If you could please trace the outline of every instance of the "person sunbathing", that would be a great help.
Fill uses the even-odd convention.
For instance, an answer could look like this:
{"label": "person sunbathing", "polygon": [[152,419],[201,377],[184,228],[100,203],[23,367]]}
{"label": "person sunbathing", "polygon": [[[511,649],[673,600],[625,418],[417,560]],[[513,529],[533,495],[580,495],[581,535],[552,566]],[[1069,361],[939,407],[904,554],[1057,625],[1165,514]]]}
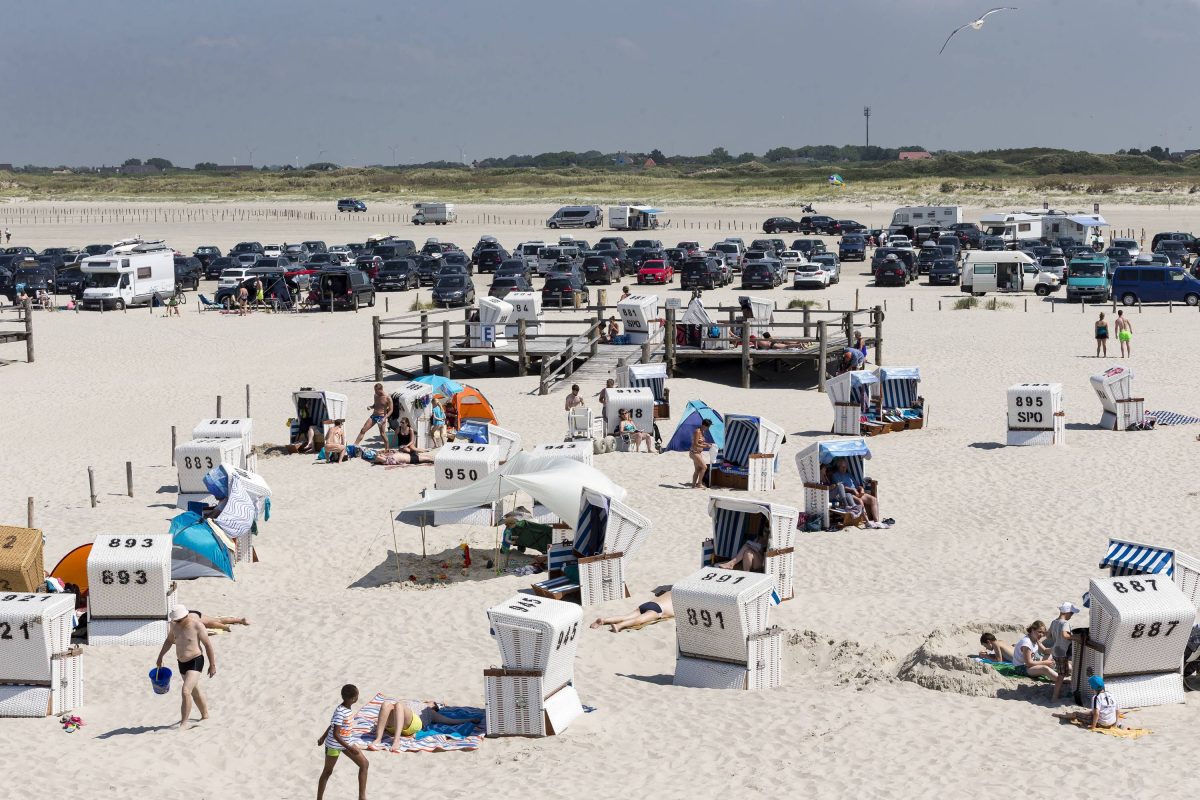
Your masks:
{"label": "person sunbathing", "polygon": [[619,412],[620,421],[618,427],[621,434],[629,437],[629,441],[633,446],[633,451],[638,452],[642,443],[646,444],[647,452],[652,452],[653,437],[648,433],[638,430],[632,418],[632,412],[628,409],[621,409]]}
{"label": "person sunbathing", "polygon": [[228,633],[233,625],[241,625],[246,626],[250,624],[246,618],[225,616],[214,617],[208,616],[197,610],[189,609],[190,614],[197,616],[206,629],[211,630],[216,630]]}
{"label": "person sunbathing", "polygon": [[751,337],[751,342],[753,347],[760,350],[779,349],[790,349],[802,347],[805,341],[798,339],[774,339],[769,332],[764,332],[759,338]]}
{"label": "person sunbathing", "polygon": [[394,466],[427,465],[433,465],[433,458],[425,451],[414,452],[410,451],[402,452],[393,450],[389,452],[376,451],[371,455],[366,457],[368,461],[377,465]]}
{"label": "person sunbathing", "polygon": [[979,657],[998,662],[1012,663],[1013,646],[1005,642],[999,641],[994,634],[985,631],[980,638],[980,644],[984,649],[978,653]]}
{"label": "person sunbathing", "polygon": [[733,558],[727,561],[714,564],[718,569],[738,569],[748,572],[763,572],[765,568],[765,556],[769,541],[769,530],[760,530],[756,535],[746,540]]}
{"label": "person sunbathing", "polygon": [[879,504],[877,497],[867,491],[863,485],[849,472],[847,459],[838,457],[833,463],[832,479],[834,483],[841,484],[847,495],[861,503],[867,512],[867,528],[889,528],[891,523],[881,522]]}
{"label": "person sunbathing", "polygon": [[657,589],[654,593],[658,600],[645,602],[638,606],[637,610],[621,616],[602,618],[597,618],[589,627],[593,629],[607,625],[614,634],[625,629],[643,626],[661,620],[675,618],[669,586]]}
{"label": "person sunbathing", "polygon": [[[413,703],[403,701],[385,700],[381,706],[375,729],[375,740],[367,746],[367,750],[376,751],[383,750],[382,741],[385,733],[394,736],[391,752],[399,752],[398,741],[401,737],[412,738],[427,725],[436,724],[455,726],[468,722],[478,723],[483,720],[479,717],[451,717],[441,714],[439,704],[432,701]],[[414,712],[412,705],[418,705],[418,711]]]}

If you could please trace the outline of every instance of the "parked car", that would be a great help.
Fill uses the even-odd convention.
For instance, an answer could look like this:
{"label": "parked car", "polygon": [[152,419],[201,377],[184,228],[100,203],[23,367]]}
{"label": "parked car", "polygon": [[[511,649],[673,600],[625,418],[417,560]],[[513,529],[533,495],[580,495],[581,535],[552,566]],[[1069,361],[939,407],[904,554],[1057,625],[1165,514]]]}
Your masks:
{"label": "parked car", "polygon": [[703,249],[698,241],[692,240],[685,240],[677,243],[676,248],[683,250],[686,254],[698,253]]}
{"label": "parked car", "polygon": [[193,255],[200,260],[202,265],[207,268],[210,263],[223,255],[221,249],[215,246],[204,245],[196,248],[193,252]]}
{"label": "parked car", "polygon": [[725,241],[715,243],[711,249],[722,254],[724,262],[733,271],[740,271],[743,258],[744,250],[738,243]]}
{"label": "parked car", "polygon": [[928,271],[928,285],[958,285],[961,274],[957,259],[948,259],[943,258],[933,261]]}
{"label": "parked car", "polygon": [[302,243],[286,244],[283,249],[282,256],[287,259],[291,264],[300,264],[306,262],[311,255],[311,251]]}
{"label": "parked car", "polygon": [[238,242],[229,252],[230,256],[234,256],[246,253],[263,254],[264,250],[263,245],[258,242]]}
{"label": "parked car", "polygon": [[90,244],[83,248],[83,252],[88,256],[99,255],[106,255],[112,248],[112,246],[108,244]]}
{"label": "parked car", "polygon": [[38,292],[44,290],[49,293],[55,293],[54,274],[46,268],[38,266],[36,261],[21,261],[13,273],[6,291],[6,296],[11,304],[16,302],[17,287],[23,286],[26,294],[30,297],[35,297]]}
{"label": "parked car", "polygon": [[789,217],[771,217],[764,221],[762,228],[764,232],[769,234],[780,233],[796,233],[801,231],[801,223]]}
{"label": "parked car", "polygon": [[337,200],[337,208],[338,212],[367,212],[367,205],[361,200],[350,198]]}
{"label": "parked car", "polygon": [[980,248],[980,240],[982,236],[982,231],[976,223],[954,223],[948,226],[948,231],[952,233],[958,238],[962,245],[963,249],[976,248]]}
{"label": "parked car", "polygon": [[327,252],[328,248],[325,242],[320,240],[309,240],[301,243],[303,247],[307,249],[311,254]]}
{"label": "parked car", "polygon": [[657,250],[663,250],[663,245],[660,239],[638,239],[633,242],[632,247]]}
{"label": "parked car", "polygon": [[401,258],[384,262],[373,279],[374,285],[377,291],[382,291],[416,289],[421,285],[415,260],[408,258]]}
{"label": "parked car", "polygon": [[497,245],[479,251],[475,259],[475,263],[481,273],[495,272],[499,265],[509,258],[509,253],[504,248]]}
{"label": "parked car", "polygon": [[805,261],[796,268],[793,279],[793,288],[797,289],[810,288],[827,288],[831,283],[831,274],[827,265],[817,262]]}
{"label": "parked car", "polygon": [[319,273],[315,276],[314,287],[318,293],[318,304],[322,310],[329,310],[331,303],[334,308],[356,309],[362,305],[373,307],[375,303],[375,289],[366,273],[358,269],[331,269]]}
{"label": "parked car", "polygon": [[662,259],[651,259],[643,262],[637,274],[637,284],[670,284],[674,276],[674,270],[668,262]]}
{"label": "parked car", "polygon": [[798,251],[806,258],[810,257],[817,253],[825,252],[827,248],[823,240],[811,238],[801,238],[793,240],[791,244],[791,249]]}
{"label": "parked car", "polygon": [[838,248],[839,261],[857,260],[865,262],[866,258],[867,243],[865,237],[860,234],[848,234],[842,236]]}
{"label": "parked car", "polygon": [[1007,248],[1005,241],[1002,237],[994,236],[980,236],[978,248],[984,251],[1001,251]]}
{"label": "parked car", "polygon": [[175,284],[177,290],[198,290],[199,284],[203,270],[203,266],[199,258],[192,256],[174,256]]}
{"label": "parked car", "polygon": [[339,251],[340,252],[321,252],[312,254],[309,258],[302,266],[306,269],[318,271],[332,267],[346,268],[354,265],[357,261],[351,258],[347,253]]}
{"label": "parked car", "polygon": [[1154,235],[1152,239],[1150,250],[1153,252],[1158,250],[1161,243],[1169,240],[1182,242],[1186,250],[1191,253],[1196,255],[1200,255],[1200,241],[1196,237],[1189,233],[1179,232],[1162,232]]}
{"label": "parked car", "polygon": [[1039,261],[1039,265],[1041,270],[1052,274],[1061,280],[1066,278],[1066,274],[1067,260],[1063,254],[1061,249],[1053,248],[1050,254],[1042,257]]}
{"label": "parked car", "polygon": [[934,261],[944,257],[942,253],[936,245],[931,247],[922,247],[917,256],[917,260],[918,274],[923,274],[928,272],[930,267]]}
{"label": "parked car", "polygon": [[794,250],[784,250],[779,253],[779,259],[785,271],[795,268],[806,261],[805,257],[798,251]]}
{"label": "parked car", "polygon": [[1117,266],[1132,266],[1134,262],[1134,257],[1127,248],[1112,246],[1105,251],[1105,255]]}
{"label": "parked car", "polygon": [[716,259],[707,257],[694,257],[687,260],[681,270],[680,286],[685,289],[715,289],[723,284],[723,277],[721,269]]}
{"label": "parked car", "polygon": [[475,288],[470,276],[463,274],[440,274],[433,288],[432,295],[432,301],[439,306],[473,305],[476,298]]}
{"label": "parked car", "polygon": [[534,272],[528,261],[523,258],[517,257],[511,257],[500,264],[494,273],[494,277],[510,277],[515,275],[523,277],[526,282],[532,283]]}
{"label": "parked car", "polygon": [[820,234],[828,234],[830,227],[837,222],[835,219],[827,215],[810,215],[802,217],[797,233]]}
{"label": "parked car", "polygon": [[876,286],[884,286],[889,285],[906,286],[910,279],[908,266],[893,253],[887,255],[874,272]]}
{"label": "parked car", "polygon": [[673,269],[678,270],[686,260],[692,252],[697,252],[687,250],[683,248],[675,247],[673,248],[666,248],[664,252],[667,262]]}
{"label": "parked car", "polygon": [[602,254],[593,254],[585,257],[582,267],[585,280],[590,284],[610,284],[621,277],[620,267],[611,256]]}
{"label": "parked car", "polygon": [[586,305],[589,301],[589,291],[586,285],[576,276],[566,273],[548,275],[542,289],[542,300],[543,306],[570,306],[574,304],[576,295],[580,296],[580,303]]}
{"label": "parked car", "polygon": [[420,286],[433,285],[436,283],[436,277],[442,266],[442,261],[441,254],[434,254],[432,255],[424,255],[417,261],[419,280]]}
{"label": "parked car", "polygon": [[1153,252],[1165,255],[1170,259],[1173,266],[1187,266],[1190,259],[1190,253],[1184,241],[1177,239],[1163,239],[1153,248]]}
{"label": "parked car", "polygon": [[531,283],[522,275],[502,275],[497,273],[494,277],[488,291],[489,296],[503,300],[512,291],[528,292],[534,291]]}
{"label": "parked car", "polygon": [[836,221],[836,227],[830,226],[830,232],[842,235],[850,233],[862,233],[867,230],[867,226],[855,220],[844,219]]}
{"label": "parked car", "polygon": [[222,256],[212,260],[205,266],[204,273],[205,280],[215,280],[220,278],[224,270],[235,265],[234,259]]}
{"label": "parked car", "polygon": [[840,283],[840,261],[838,257],[831,253],[819,253],[812,256],[809,260],[813,262],[824,264],[831,274],[831,283],[836,284]]}
{"label": "parked car", "polygon": [[354,264],[356,268],[365,272],[370,279],[374,280],[384,263],[383,259],[375,255],[364,255],[358,257]]}
{"label": "parked car", "polygon": [[213,296],[213,301],[226,307],[231,308],[237,305],[241,288],[246,288],[248,297],[252,300],[256,297],[256,282],[261,281],[266,295],[277,281],[285,278],[285,272],[280,269],[273,267],[248,271],[237,281],[229,285],[219,285]]}
{"label": "parked car", "polygon": [[772,264],[763,258],[762,260],[748,261],[743,267],[741,275],[741,288],[746,289],[760,288],[765,289],[773,289],[782,283],[780,272],[774,268]]}

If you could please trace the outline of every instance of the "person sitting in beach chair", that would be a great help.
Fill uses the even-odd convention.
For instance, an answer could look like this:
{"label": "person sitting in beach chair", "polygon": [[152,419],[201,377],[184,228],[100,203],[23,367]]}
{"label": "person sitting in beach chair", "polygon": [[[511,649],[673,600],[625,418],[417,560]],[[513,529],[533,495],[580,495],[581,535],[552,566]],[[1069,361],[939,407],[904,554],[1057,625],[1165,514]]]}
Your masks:
{"label": "person sitting in beach chair", "polygon": [[835,484],[840,484],[848,496],[862,504],[866,512],[867,517],[866,524],[868,528],[889,528],[892,523],[882,521],[880,515],[879,502],[876,496],[867,491],[849,469],[847,460],[843,458],[836,458],[833,463],[833,468],[830,476]]}
{"label": "person sitting in beach chair", "polygon": [[50,294],[44,289],[39,289],[36,298],[36,302],[41,309],[53,312],[54,308],[53,300]]}
{"label": "person sitting in beach chair", "polygon": [[652,594],[658,599],[640,604],[636,610],[620,616],[597,618],[589,627],[595,629],[604,626],[609,626],[611,632],[616,633],[629,628],[639,628],[658,621],[675,618],[670,591],[670,586],[658,587]]}
{"label": "person sitting in beach chair", "polygon": [[479,724],[483,720],[479,717],[450,717],[440,713],[440,705],[434,701],[412,702],[385,700],[381,706],[375,729],[375,740],[366,746],[368,750],[379,751],[384,749],[382,742],[385,734],[393,736],[393,745],[390,752],[399,752],[397,739],[414,737],[426,726],[432,724],[455,726],[468,722]]}
{"label": "person sitting in beach chair", "polygon": [[761,515],[750,515],[748,519],[748,526],[758,526],[756,531],[748,530],[745,541],[733,558],[727,561],[715,564],[718,569],[736,569],[747,572],[755,572],[762,573],[765,569],[765,560],[766,552],[769,546],[769,525],[765,524],[765,518]]}
{"label": "person sitting in beach chair", "polygon": [[638,452],[642,443],[646,444],[647,452],[652,452],[652,447],[654,440],[651,434],[638,430],[632,418],[632,412],[628,409],[619,409],[618,433],[631,445],[634,452]]}

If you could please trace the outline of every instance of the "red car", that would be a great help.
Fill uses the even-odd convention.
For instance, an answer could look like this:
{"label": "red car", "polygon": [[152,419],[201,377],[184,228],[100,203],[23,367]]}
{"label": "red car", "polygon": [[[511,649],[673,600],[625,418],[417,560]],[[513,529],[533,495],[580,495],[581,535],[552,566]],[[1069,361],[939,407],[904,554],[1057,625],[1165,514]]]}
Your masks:
{"label": "red car", "polygon": [[669,284],[673,280],[674,269],[668,262],[662,259],[652,259],[644,262],[637,273],[637,284]]}

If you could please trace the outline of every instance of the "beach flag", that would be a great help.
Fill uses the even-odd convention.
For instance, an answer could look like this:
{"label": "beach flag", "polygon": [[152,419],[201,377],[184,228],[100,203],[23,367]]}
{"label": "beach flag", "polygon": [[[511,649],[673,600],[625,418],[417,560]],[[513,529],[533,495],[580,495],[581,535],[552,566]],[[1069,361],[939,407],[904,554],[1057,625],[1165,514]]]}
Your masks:
{"label": "beach flag", "polygon": [[771,596],[771,605],[780,605],[782,602],[777,590],[772,589]]}
{"label": "beach flag", "polygon": [[839,187],[844,186],[844,181],[843,177],[839,174],[834,173],[828,177],[828,183],[832,186]]}

